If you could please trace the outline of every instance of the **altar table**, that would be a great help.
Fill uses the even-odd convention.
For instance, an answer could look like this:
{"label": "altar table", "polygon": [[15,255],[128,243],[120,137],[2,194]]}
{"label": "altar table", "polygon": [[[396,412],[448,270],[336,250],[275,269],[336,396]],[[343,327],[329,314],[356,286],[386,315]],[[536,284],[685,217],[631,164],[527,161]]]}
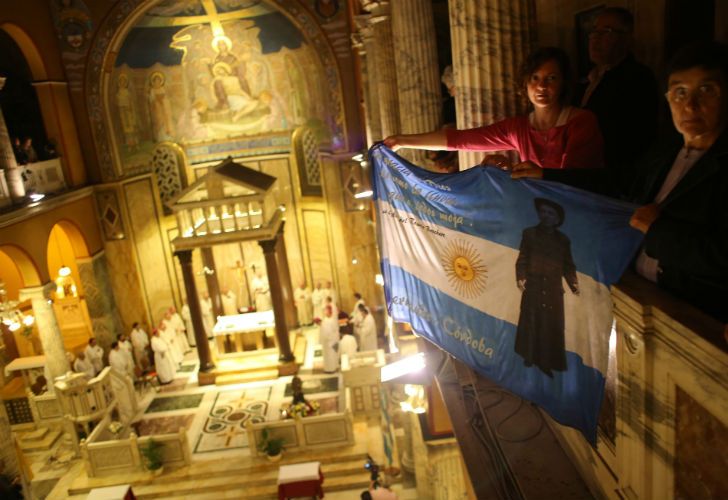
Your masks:
{"label": "altar table", "polygon": [[245,337],[252,337],[254,341],[256,349],[260,350],[264,348],[263,336],[267,330],[275,327],[274,311],[270,310],[268,311],[258,312],[234,315],[219,316],[216,324],[213,329],[213,335],[215,338],[218,353],[226,353],[225,342],[228,337],[234,344],[237,352],[243,352],[245,343]]}
{"label": "altar table", "polygon": [[284,465],[279,468],[278,483],[278,496],[279,500],[285,500],[286,498],[305,497],[314,497],[323,498],[324,494],[322,489],[322,485],[324,478],[320,468],[320,462],[310,462],[290,465]]}

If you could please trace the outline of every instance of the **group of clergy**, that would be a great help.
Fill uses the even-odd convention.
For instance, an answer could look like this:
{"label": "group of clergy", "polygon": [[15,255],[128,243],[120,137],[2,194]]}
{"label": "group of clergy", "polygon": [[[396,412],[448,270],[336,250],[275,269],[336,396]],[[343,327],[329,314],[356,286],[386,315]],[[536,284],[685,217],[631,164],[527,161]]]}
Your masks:
{"label": "group of clergy", "polygon": [[323,363],[324,373],[334,373],[338,368],[342,355],[352,356],[358,351],[372,351],[378,349],[376,324],[360,293],[355,293],[356,302],[354,309],[350,315],[349,321],[353,326],[353,332],[346,331],[340,334],[338,314],[336,314],[336,306],[330,300],[324,303],[323,315],[319,327],[319,343],[322,348]]}
{"label": "group of clergy", "polygon": [[325,317],[325,310],[327,305],[331,305],[334,316],[338,318],[338,310],[336,307],[336,294],[332,287],[332,282],[328,281],[324,289],[321,282],[317,282],[315,289],[311,292],[305,281],[300,283],[299,287],[294,290],[294,298],[299,326],[304,326],[311,325],[317,317],[320,319]]}
{"label": "group of clergy", "polygon": [[186,322],[174,307],[170,307],[165,313],[157,328],[153,330],[150,346],[154,356],[155,369],[160,383],[165,384],[170,383],[174,378],[177,370],[187,352],[191,349],[188,339]]}

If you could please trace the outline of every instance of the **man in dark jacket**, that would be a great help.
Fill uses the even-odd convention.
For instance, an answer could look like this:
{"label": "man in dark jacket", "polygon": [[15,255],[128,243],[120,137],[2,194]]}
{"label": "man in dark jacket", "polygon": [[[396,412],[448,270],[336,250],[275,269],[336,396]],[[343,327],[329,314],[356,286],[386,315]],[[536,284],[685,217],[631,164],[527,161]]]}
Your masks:
{"label": "man in dark jacket", "polygon": [[[636,61],[631,51],[633,26],[633,18],[630,12],[621,8],[606,8],[598,17],[589,33],[589,55],[594,67],[578,89],[577,104],[593,112],[597,117],[604,140],[605,150],[605,161],[616,190],[625,185],[619,177],[630,174],[620,171],[642,155],[655,139],[657,130],[658,86],[650,69]],[[618,196],[625,193],[612,193]]]}

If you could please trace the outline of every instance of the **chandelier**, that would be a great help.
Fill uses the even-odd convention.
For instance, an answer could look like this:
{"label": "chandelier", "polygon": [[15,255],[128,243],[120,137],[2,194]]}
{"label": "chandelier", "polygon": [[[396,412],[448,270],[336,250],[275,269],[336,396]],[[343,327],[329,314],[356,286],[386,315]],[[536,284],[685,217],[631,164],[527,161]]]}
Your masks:
{"label": "chandelier", "polygon": [[12,333],[23,328],[23,334],[28,335],[32,331],[32,327],[34,323],[34,317],[31,315],[26,315],[18,309],[19,301],[8,300],[7,293],[5,287],[5,283],[0,279],[0,322],[8,327]]}

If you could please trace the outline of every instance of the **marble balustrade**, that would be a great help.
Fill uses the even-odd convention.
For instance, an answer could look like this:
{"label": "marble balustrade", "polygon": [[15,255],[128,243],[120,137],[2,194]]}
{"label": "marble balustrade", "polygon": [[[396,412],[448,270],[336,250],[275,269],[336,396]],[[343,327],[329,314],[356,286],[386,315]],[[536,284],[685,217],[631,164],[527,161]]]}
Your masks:
{"label": "marble balustrade", "polygon": [[353,429],[353,418],[351,410],[351,397],[348,388],[344,392],[343,409],[340,401],[340,412],[297,418],[246,424],[249,447],[252,456],[262,456],[266,455],[257,448],[263,429],[268,429],[271,437],[284,439],[284,452],[290,452],[333,447],[350,446],[355,444]]}
{"label": "marble balustrade", "polygon": [[81,441],[81,452],[88,476],[93,477],[114,474],[126,474],[145,470],[145,461],[141,449],[145,448],[151,439],[163,445],[162,453],[164,466],[178,467],[191,464],[191,453],[185,428],[180,428],[178,432],[151,436],[137,437],[134,432],[130,432],[127,437],[120,439],[114,439],[107,429],[111,419],[107,416],[97,425],[87,439]]}
{"label": "marble balustrade", "polygon": [[635,276],[625,276],[613,291],[617,335],[615,348],[617,372],[614,409],[616,424],[613,441],[600,431],[597,448],[592,448],[577,431],[549,422],[592,490],[607,498],[629,498],[633,499],[716,498],[728,490],[728,479],[723,468],[728,441],[728,346],[723,335],[724,326]]}

